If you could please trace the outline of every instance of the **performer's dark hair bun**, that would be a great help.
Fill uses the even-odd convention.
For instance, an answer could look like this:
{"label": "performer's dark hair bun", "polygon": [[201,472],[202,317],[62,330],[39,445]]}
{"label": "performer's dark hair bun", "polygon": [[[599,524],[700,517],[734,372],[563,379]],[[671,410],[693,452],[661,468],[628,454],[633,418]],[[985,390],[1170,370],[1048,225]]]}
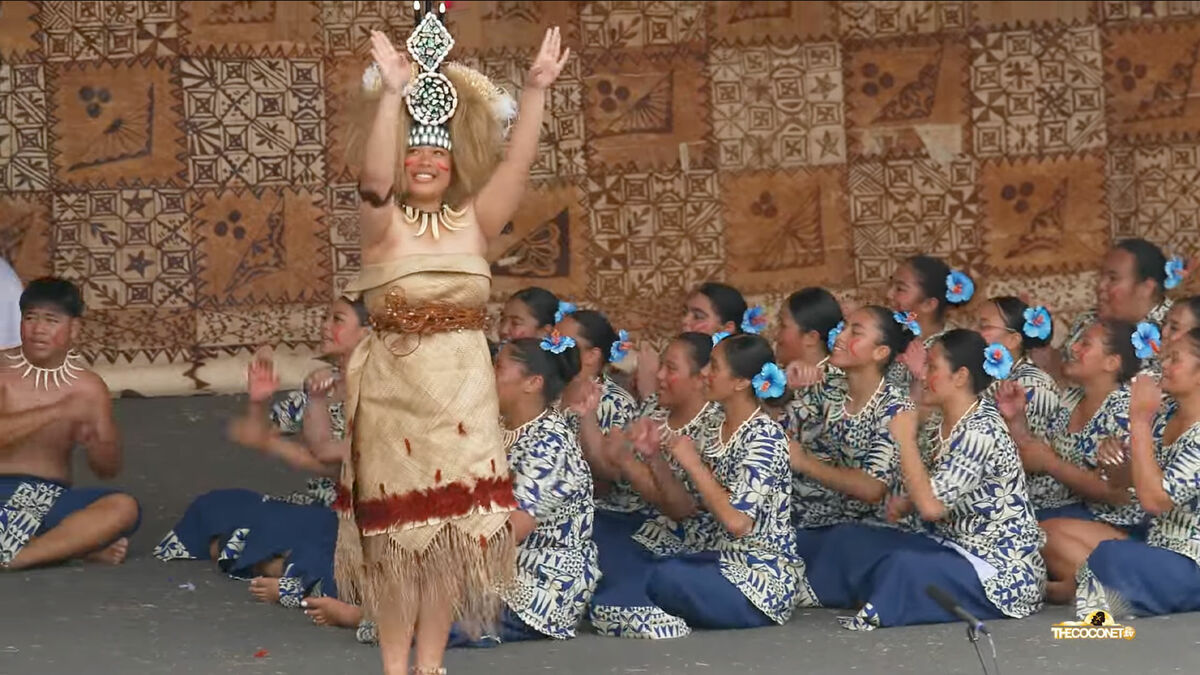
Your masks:
{"label": "performer's dark hair bun", "polygon": [[567,315],[579,324],[582,336],[592,347],[600,350],[603,363],[608,364],[611,360],[611,347],[618,339],[618,335],[605,315],[601,312],[593,310],[579,310]]}
{"label": "performer's dark hair bun", "polygon": [[1134,255],[1135,261],[1135,274],[1139,283],[1148,279],[1153,280],[1159,293],[1164,292],[1166,277],[1166,267],[1167,259],[1161,248],[1146,239],[1138,238],[1130,238],[1119,241],[1115,247]]}
{"label": "performer's dark hair bun", "polygon": [[997,307],[1006,328],[1019,334],[1022,339],[1022,348],[1027,351],[1049,345],[1053,338],[1053,322],[1050,323],[1050,332],[1044,339],[1029,336],[1024,330],[1026,322],[1024,313],[1030,306],[1019,298],[1012,296],[1000,296],[989,300]]}
{"label": "performer's dark hair bun", "polygon": [[926,255],[917,255],[905,261],[913,270],[922,293],[925,297],[934,299],[937,303],[936,315],[939,319],[943,318],[948,306],[957,306],[964,303],[951,302],[947,297],[947,279],[951,272],[950,268],[945,262],[938,258]]}
{"label": "performer's dark hair bun", "polygon": [[993,378],[984,369],[984,356],[989,344],[978,332],[965,329],[955,329],[946,332],[937,339],[942,346],[952,373],[966,367],[969,373],[972,392],[977,395],[984,391],[993,382]]}
{"label": "performer's dark hair bun", "polygon": [[787,307],[793,319],[802,332],[816,331],[820,336],[822,346],[827,344],[830,332],[844,319],[840,305],[829,291],[820,287],[808,287],[793,293],[787,299]]}
{"label": "performer's dark hair bun", "polygon": [[555,325],[555,316],[558,309],[559,299],[555,294],[544,288],[534,286],[517,291],[510,297],[523,303],[537,322],[539,327],[551,326]]}
{"label": "performer's dark hair bun", "polygon": [[741,292],[732,286],[717,282],[706,282],[697,289],[698,293],[708,298],[717,314],[719,320],[722,324],[731,323],[734,327],[734,332],[740,332],[740,326],[748,306]]}
{"label": "performer's dark hair bun", "polygon": [[881,345],[888,347],[890,354],[883,364],[883,368],[887,369],[899,356],[905,352],[915,335],[894,319],[894,310],[876,305],[869,305],[863,308],[873,315],[881,335]]}
{"label": "performer's dark hair bun", "polygon": [[577,347],[568,347],[558,354],[543,348],[541,338],[521,338],[510,342],[514,358],[523,364],[527,374],[541,376],[543,380],[543,398],[546,406],[558,399],[565,387],[580,371],[580,353]]}
{"label": "performer's dark hair bun", "polygon": [[1123,321],[1111,319],[1105,319],[1098,322],[1104,332],[1103,343],[1108,354],[1120,356],[1121,366],[1116,380],[1120,383],[1127,383],[1139,371],[1141,364],[1131,338],[1136,329],[1134,324]]}
{"label": "performer's dark hair bun", "polygon": [[[725,338],[718,343],[717,347],[724,347],[726,359],[733,374],[737,378],[751,380],[762,372],[764,366],[775,361],[774,352],[769,342],[760,335],[743,333]],[[783,397],[764,397],[758,396],[758,400],[770,404],[778,403]]]}

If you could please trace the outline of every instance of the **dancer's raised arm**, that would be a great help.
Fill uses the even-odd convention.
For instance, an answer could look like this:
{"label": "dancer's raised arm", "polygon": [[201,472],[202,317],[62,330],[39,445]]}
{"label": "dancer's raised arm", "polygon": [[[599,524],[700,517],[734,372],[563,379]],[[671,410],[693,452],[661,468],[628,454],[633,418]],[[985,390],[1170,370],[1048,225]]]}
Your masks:
{"label": "dancer's raised arm", "polygon": [[497,237],[516,211],[524,192],[530,169],[536,158],[548,89],[558,77],[570,55],[570,48],[562,50],[560,29],[556,27],[547,31],[539,52],[528,73],[520,100],[518,120],[515,124],[505,159],[500,163],[492,176],[476,196],[475,205],[476,218],[482,231],[488,239]]}
{"label": "dancer's raised arm", "polygon": [[381,95],[363,155],[363,165],[359,181],[361,201],[361,245],[366,248],[382,240],[392,220],[391,196],[395,183],[398,130],[403,102],[403,94],[411,75],[411,66],[406,56],[395,49],[386,35],[379,31],[372,31],[372,54],[382,82]]}

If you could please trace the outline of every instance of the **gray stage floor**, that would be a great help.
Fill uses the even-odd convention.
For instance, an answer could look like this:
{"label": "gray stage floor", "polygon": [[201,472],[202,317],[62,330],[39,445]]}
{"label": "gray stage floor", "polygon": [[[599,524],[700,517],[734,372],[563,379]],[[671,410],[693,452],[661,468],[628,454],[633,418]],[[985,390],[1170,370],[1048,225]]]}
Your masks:
{"label": "gray stage floor", "polygon": [[[350,631],[315,628],[299,612],[255,604],[242,584],[220,576],[203,563],[160,563],[150,556],[151,549],[196,494],[218,487],[246,487],[269,491],[289,491],[305,478],[223,440],[224,423],[242,399],[216,398],[121,400],[116,409],[126,436],[127,468],[119,483],[142,501],[145,520],[131,547],[131,561],[117,569],[77,565],[25,573],[0,573],[0,674],[240,673],[303,675],[379,671],[376,650],[356,644]],[[483,651],[455,651],[446,663],[451,673],[521,674],[542,672],[679,674],[906,673],[982,673],[976,657],[958,625],[906,628],[854,634],[839,628],[834,611],[801,611],[784,627],[741,632],[702,632],[682,640],[663,642],[618,641],[585,634],[569,642],[514,645]],[[1135,641],[1053,641],[1049,625],[1070,617],[1058,607],[1026,620],[992,623],[1003,673],[1156,673],[1195,672],[1200,666],[1200,615],[1138,620]]]}

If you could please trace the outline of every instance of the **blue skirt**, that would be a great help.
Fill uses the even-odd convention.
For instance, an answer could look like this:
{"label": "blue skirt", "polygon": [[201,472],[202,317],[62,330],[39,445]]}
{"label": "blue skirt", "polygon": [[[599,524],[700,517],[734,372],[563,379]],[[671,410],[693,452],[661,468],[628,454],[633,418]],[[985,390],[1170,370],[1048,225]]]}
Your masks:
{"label": "blue skirt", "polygon": [[[1068,518],[1095,522],[1100,520],[1085,504],[1077,503],[1059,507],[1036,510],[1036,516],[1039,523],[1054,518]],[[1152,521],[1148,518],[1139,523],[1131,526],[1112,525],[1127,534],[1134,541],[1145,541]]]}
{"label": "blue skirt", "polygon": [[828,535],[836,526],[827,526],[815,528],[796,528],[796,550],[799,557],[808,565],[819,556]]}
{"label": "blue skirt", "polygon": [[[9,563],[31,539],[42,535],[56,527],[69,516],[88,507],[100,499],[120,492],[116,490],[107,488],[76,488],[64,483],[26,475],[0,475],[0,565]],[[118,533],[113,541],[130,536],[137,530],[141,522],[142,512],[139,503],[137,521],[124,532]],[[108,546],[111,542],[104,543],[101,548]]]}
{"label": "blue skirt", "polygon": [[1002,618],[1004,614],[991,603],[971,563],[958,552],[922,534],[885,527],[859,524],[838,525],[826,536],[820,557],[808,569],[808,580],[822,605],[845,608],[862,608],[856,617],[841,620],[847,628],[865,630],[881,626],[896,626],[951,622],[957,619],[930,598],[925,591],[929,585],[937,586],[954,598],[957,603],[980,619]]}
{"label": "blue skirt", "polygon": [[301,505],[264,498],[260,493],[242,489],[226,489],[209,492],[195,499],[175,527],[156,548],[155,555],[161,559],[208,559],[213,540],[218,542],[217,563],[229,576],[244,579],[255,575],[255,566],[277,557],[284,557],[284,574],[280,581],[281,605],[299,607],[299,601],[310,592],[318,590],[324,595],[336,597],[333,562],[337,530],[337,517],[333,511],[321,505]]}
{"label": "blue skirt", "polygon": [[692,628],[727,630],[754,628],[775,625],[774,621],[759,609],[732,583],[721,572],[719,566],[719,553],[706,551],[665,559],[655,563],[648,581],[648,595],[651,601],[669,615],[680,618]]}
{"label": "blue skirt", "polygon": [[1099,543],[1077,575],[1078,585],[1076,607],[1080,620],[1085,620],[1092,611],[1102,610],[1118,617],[1133,616],[1151,616],[1200,611],[1200,564],[1190,558],[1170,550],[1131,540],[1110,540]]}
{"label": "blue skirt", "polygon": [[686,636],[689,632],[687,624],[680,618],[666,613],[651,600],[647,593],[647,585],[655,558],[632,537],[647,519],[645,514],[597,510],[594,517],[593,540],[597,546],[598,562],[601,574],[589,610],[589,620],[599,634],[614,637],[653,639],[666,639]]}
{"label": "blue skirt", "polygon": [[550,639],[524,622],[516,613],[505,607],[501,616],[497,629],[494,634],[485,635],[478,639],[473,639],[457,624],[453,624],[448,642],[448,648],[486,648],[493,647],[506,643],[544,639]]}

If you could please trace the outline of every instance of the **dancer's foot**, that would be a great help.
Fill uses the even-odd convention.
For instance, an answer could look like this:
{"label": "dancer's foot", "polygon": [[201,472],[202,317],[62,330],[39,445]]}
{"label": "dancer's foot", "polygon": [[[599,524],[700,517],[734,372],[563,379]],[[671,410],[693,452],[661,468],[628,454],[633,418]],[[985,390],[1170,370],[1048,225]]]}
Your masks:
{"label": "dancer's foot", "polygon": [[249,589],[252,596],[259,601],[269,604],[276,604],[280,601],[279,579],[271,577],[256,577],[251,580]]}
{"label": "dancer's foot", "polygon": [[362,620],[362,612],[360,608],[332,597],[311,597],[305,599],[301,604],[307,616],[311,618],[314,624],[334,626],[346,628],[356,628]]}
{"label": "dancer's foot", "polygon": [[92,553],[86,556],[85,561],[109,565],[119,565],[123,563],[127,555],[129,542],[127,538],[122,537],[108,546]]}

